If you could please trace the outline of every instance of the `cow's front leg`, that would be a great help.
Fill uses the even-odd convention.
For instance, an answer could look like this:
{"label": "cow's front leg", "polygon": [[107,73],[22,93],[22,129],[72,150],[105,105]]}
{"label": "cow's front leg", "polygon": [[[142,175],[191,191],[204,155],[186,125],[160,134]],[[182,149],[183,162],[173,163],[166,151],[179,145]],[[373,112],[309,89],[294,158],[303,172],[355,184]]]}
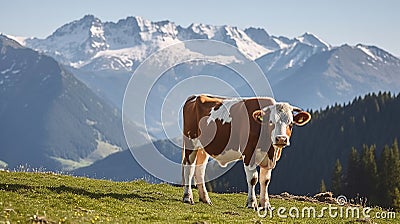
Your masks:
{"label": "cow's front leg", "polygon": [[257,184],[258,180],[258,173],[256,167],[257,166],[252,167],[247,165],[244,165],[248,187],[247,207],[248,208],[252,208],[256,209],[257,207],[257,200],[255,192],[255,185]]}
{"label": "cow's front leg", "polygon": [[205,184],[205,173],[208,160],[209,157],[207,153],[203,150],[198,150],[197,153],[196,163],[195,176],[196,183],[198,188],[199,196],[200,201],[201,201],[210,205],[212,205],[212,203],[209,197]]}
{"label": "cow's front leg", "polygon": [[271,209],[271,206],[269,201],[268,190],[268,186],[270,182],[272,169],[270,169],[260,166],[260,203],[261,208],[263,208],[269,210]]}
{"label": "cow's front leg", "polygon": [[195,163],[197,151],[184,149],[184,157],[182,161],[182,169],[183,181],[184,189],[183,202],[191,204],[194,204],[192,189],[192,179],[194,175],[195,169]]}

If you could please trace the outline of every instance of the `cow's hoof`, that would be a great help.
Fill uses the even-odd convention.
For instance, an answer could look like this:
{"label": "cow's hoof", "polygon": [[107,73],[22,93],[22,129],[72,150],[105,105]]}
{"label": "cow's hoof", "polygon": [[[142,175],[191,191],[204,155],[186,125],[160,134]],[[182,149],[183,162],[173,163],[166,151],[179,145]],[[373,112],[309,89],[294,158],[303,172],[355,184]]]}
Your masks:
{"label": "cow's hoof", "polygon": [[200,202],[201,200],[204,204],[205,203],[209,205],[213,205],[210,199],[211,198],[208,198],[204,199],[200,199]]}
{"label": "cow's hoof", "polygon": [[257,200],[255,199],[250,199],[252,200],[248,200],[247,203],[247,208],[256,210],[257,208]]}
{"label": "cow's hoof", "polygon": [[263,209],[264,210],[269,210],[269,212],[272,208],[268,199],[265,199],[261,198],[260,201],[259,207]]}
{"label": "cow's hoof", "polygon": [[194,203],[193,196],[188,194],[184,194],[183,198],[183,202],[185,203],[192,204],[193,206]]}
{"label": "cow's hoof", "polygon": [[258,210],[261,211],[265,211],[266,210],[271,211],[272,209],[271,205],[269,203],[265,203],[265,204],[263,207],[260,203]]}

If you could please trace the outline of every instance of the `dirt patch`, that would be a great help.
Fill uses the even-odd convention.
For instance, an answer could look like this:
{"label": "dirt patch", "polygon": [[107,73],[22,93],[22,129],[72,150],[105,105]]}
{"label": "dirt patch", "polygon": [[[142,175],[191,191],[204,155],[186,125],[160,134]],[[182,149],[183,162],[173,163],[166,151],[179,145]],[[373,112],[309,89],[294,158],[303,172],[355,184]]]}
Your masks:
{"label": "dirt patch", "polygon": [[335,197],[334,199],[332,192],[327,192],[319,193],[313,196],[314,197],[306,196],[300,196],[292,195],[287,192],[284,192],[279,195],[270,195],[271,198],[275,198],[279,199],[290,200],[302,201],[314,203],[320,203],[337,204],[337,201]]}
{"label": "dirt patch", "polygon": [[231,211],[226,211],[222,212],[222,214],[235,215],[239,216],[241,215],[237,212]]}

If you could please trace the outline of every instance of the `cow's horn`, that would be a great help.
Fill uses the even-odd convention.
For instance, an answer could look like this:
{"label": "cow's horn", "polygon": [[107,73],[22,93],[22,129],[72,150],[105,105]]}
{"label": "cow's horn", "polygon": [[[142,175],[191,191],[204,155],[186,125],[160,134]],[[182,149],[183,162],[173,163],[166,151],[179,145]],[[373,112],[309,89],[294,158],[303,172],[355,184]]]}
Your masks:
{"label": "cow's horn", "polygon": [[270,105],[265,107],[261,110],[264,112],[266,112],[271,109],[274,105]]}
{"label": "cow's horn", "polygon": [[295,106],[292,106],[292,110],[295,112],[299,112],[304,111],[300,108]]}

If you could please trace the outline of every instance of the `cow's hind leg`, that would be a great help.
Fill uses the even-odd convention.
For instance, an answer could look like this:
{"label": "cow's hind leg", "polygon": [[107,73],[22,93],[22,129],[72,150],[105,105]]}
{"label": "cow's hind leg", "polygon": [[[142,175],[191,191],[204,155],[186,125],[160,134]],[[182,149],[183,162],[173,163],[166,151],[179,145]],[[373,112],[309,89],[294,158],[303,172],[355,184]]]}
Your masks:
{"label": "cow's hind leg", "polygon": [[253,168],[252,166],[244,165],[248,187],[247,207],[247,208],[251,208],[256,209],[257,207],[257,201],[255,191],[255,185],[257,184],[258,180],[258,173],[255,165]]}
{"label": "cow's hind leg", "polygon": [[208,195],[208,193],[205,184],[205,174],[207,163],[209,158],[208,154],[202,149],[197,151],[196,165],[195,172],[195,178],[198,189],[200,202],[201,201],[210,205],[212,205],[212,203]]}
{"label": "cow's hind leg", "polygon": [[192,179],[194,175],[195,169],[195,164],[197,152],[197,150],[193,150],[185,149],[185,145],[183,149],[182,170],[182,176],[183,180],[184,190],[183,200],[185,203],[194,204],[192,189]]}

